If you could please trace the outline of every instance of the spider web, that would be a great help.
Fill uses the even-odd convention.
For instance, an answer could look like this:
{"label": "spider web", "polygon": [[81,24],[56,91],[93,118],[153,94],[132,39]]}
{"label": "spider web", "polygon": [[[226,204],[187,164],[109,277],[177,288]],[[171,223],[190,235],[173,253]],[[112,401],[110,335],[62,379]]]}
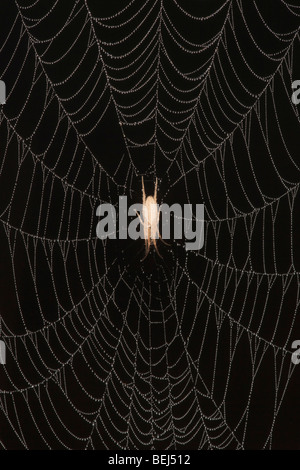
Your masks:
{"label": "spider web", "polygon": [[[300,173],[298,152],[299,114],[291,99],[291,85],[298,73],[300,10],[295,1],[249,2],[241,0],[205,2],[158,0],[115,2],[40,0],[6,1],[2,5],[0,70],[9,94],[0,114],[1,170],[1,338],[7,346],[7,362],[0,369],[1,397],[1,444],[3,448],[100,449],[228,449],[299,447],[296,431],[298,371],[291,361],[291,344],[299,333],[299,190]],[[141,202],[141,174],[151,191],[155,177],[159,177],[158,199],[168,203],[204,203],[206,220],[204,249],[187,252],[179,241],[163,248],[163,261],[153,253],[141,264],[141,243],[113,240],[100,241],[96,236],[96,208],[102,201],[117,204],[119,195],[127,195],[133,202]]]}

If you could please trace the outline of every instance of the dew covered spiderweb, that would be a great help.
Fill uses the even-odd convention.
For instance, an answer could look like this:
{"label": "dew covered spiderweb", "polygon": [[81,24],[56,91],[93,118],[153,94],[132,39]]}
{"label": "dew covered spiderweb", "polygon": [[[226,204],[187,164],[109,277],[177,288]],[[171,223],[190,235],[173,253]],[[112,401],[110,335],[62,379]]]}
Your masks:
{"label": "dew covered spiderweb", "polygon": [[[300,8],[295,1],[251,2],[243,0],[184,2],[180,0],[155,0],[116,2],[41,0],[3,1],[1,5],[0,54],[0,77],[7,85],[7,103],[0,108],[1,202],[1,337],[7,348],[6,364],[0,366],[1,448],[40,449],[231,449],[300,447],[297,432],[299,372],[291,360],[291,343],[299,338],[300,208],[299,109],[291,102],[292,82],[300,78],[299,59]],[[186,251],[179,241],[162,248],[163,261],[152,252],[143,263],[143,242],[96,239],[96,207],[103,202],[117,204],[120,194],[141,203],[141,175],[151,191],[158,176],[158,199],[167,203],[205,203],[205,241],[201,251]]]}

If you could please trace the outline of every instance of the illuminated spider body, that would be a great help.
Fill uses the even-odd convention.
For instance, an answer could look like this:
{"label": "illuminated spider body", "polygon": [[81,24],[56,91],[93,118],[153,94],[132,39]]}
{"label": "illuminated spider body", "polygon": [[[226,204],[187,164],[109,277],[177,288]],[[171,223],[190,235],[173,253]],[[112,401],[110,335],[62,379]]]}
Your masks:
{"label": "illuminated spider body", "polygon": [[159,220],[160,214],[159,207],[157,203],[157,177],[156,179],[154,195],[146,197],[143,176],[142,178],[143,207],[142,213],[143,219],[140,218],[142,224],[144,229],[145,249],[145,255],[142,261],[146,258],[150,250],[151,245],[153,244],[157,254],[161,257],[157,247],[157,240],[159,237],[161,238],[159,231]]}

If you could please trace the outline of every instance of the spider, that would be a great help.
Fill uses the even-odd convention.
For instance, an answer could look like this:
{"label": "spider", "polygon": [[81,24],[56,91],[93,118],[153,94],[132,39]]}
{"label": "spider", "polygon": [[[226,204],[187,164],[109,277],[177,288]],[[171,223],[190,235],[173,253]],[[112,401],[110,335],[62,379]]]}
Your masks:
{"label": "spider", "polygon": [[141,217],[137,212],[138,217],[139,217],[144,229],[145,249],[145,255],[141,262],[146,258],[150,250],[150,246],[153,244],[158,255],[162,258],[162,257],[158,250],[157,245],[157,237],[161,238],[159,231],[159,221],[160,213],[159,208],[157,204],[157,178],[156,178],[154,194],[153,196],[148,196],[146,197],[144,185],[144,180],[142,176],[143,210],[142,208],[143,221]]}

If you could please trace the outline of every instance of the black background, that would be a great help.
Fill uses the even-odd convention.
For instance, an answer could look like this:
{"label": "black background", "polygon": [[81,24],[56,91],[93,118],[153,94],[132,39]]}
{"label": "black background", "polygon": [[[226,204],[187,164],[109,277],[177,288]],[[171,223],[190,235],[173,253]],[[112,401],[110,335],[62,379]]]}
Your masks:
{"label": "black background", "polygon": [[[300,262],[299,239],[299,118],[297,106],[291,103],[292,81],[299,79],[299,8],[296,2],[209,1],[163,2],[166,22],[159,25],[160,2],[150,1],[139,15],[143,2],[89,1],[50,0],[10,2],[1,2],[0,55],[0,77],[7,85],[7,103],[1,107],[0,145],[1,163],[1,338],[7,344],[7,364],[0,366],[1,402],[1,445],[8,449],[198,449],[202,448],[299,449],[299,370],[291,364],[292,342],[299,338],[299,282]],[[158,177],[158,202],[205,203],[205,246],[198,252],[187,252],[181,242],[159,243],[162,260],[153,250],[143,262],[143,241],[107,240],[104,244],[96,239],[96,207],[103,201],[117,205],[119,195],[127,195],[128,203],[141,202],[141,175],[145,178],[146,193],[150,194]],[[143,66],[138,70],[148,40],[141,42],[153,26],[154,48]],[[181,36],[182,50],[168,36],[166,13]],[[257,373],[252,373],[251,352],[257,348]],[[196,80],[188,81],[174,70],[166,53],[181,72]],[[210,42],[216,36],[216,40],[201,53],[187,53]],[[152,97],[145,108],[137,103],[145,98],[147,91]],[[145,16],[145,22],[127,41],[122,40],[138,27]],[[130,56],[125,53],[142,43]],[[200,21],[189,16],[212,18]],[[229,357],[236,344],[235,358]],[[124,25],[109,29],[105,25]],[[99,23],[96,18],[109,18]]]}

